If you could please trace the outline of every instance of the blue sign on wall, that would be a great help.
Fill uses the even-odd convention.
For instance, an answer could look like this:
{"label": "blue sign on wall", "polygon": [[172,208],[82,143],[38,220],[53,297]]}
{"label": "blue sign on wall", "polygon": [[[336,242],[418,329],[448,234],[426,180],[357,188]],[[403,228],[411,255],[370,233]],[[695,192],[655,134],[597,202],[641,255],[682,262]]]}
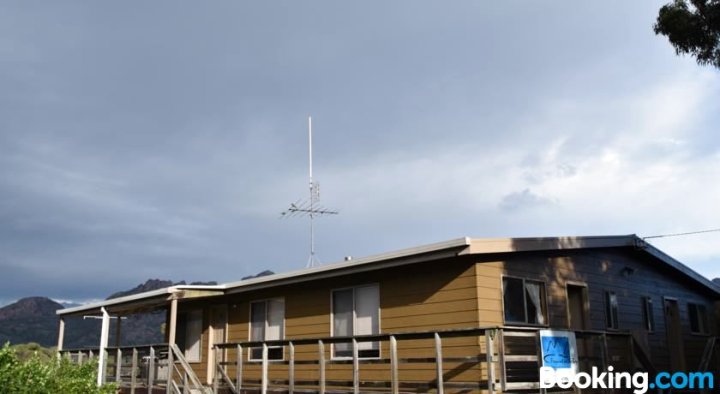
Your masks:
{"label": "blue sign on wall", "polygon": [[560,368],[571,368],[572,363],[571,359],[570,344],[568,338],[564,336],[543,336],[542,338],[541,336],[543,352],[543,365],[557,369]]}
{"label": "blue sign on wall", "polygon": [[566,370],[576,374],[578,370],[578,363],[576,341],[574,332],[565,330],[554,330],[544,329],[539,331],[542,360],[542,366],[552,368],[557,371]]}

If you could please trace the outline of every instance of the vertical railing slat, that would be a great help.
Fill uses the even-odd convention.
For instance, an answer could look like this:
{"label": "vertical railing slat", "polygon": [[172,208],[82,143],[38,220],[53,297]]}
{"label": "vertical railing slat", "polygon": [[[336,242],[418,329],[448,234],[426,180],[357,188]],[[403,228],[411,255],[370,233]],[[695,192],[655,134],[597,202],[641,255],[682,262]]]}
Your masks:
{"label": "vertical railing slat", "polygon": [[168,353],[167,366],[168,370],[166,390],[166,394],[170,394],[174,391],[172,391],[174,380],[174,366],[173,349],[170,347],[168,347]]}
{"label": "vertical railing slat", "polygon": [[494,354],[494,343],[493,336],[496,332],[493,330],[485,330],[484,334],[486,341],[486,357],[488,388],[488,392],[491,394],[495,392],[495,377]]}
{"label": "vertical railing slat", "polygon": [[507,384],[507,374],[505,360],[505,350],[504,333],[503,329],[498,329],[498,353],[500,372],[500,391],[505,392]]}
{"label": "vertical railing slat", "polygon": [[217,393],[219,389],[219,381],[220,369],[221,367],[219,362],[218,361],[219,349],[218,351],[217,347],[213,347],[211,351],[214,355],[213,360],[214,358],[215,365],[213,369],[214,372],[212,381],[213,393]]}
{"label": "vertical railing slat", "polygon": [[352,346],[353,366],[352,370],[353,374],[353,394],[359,394],[359,352],[357,339],[353,338],[352,341]]}
{"label": "vertical railing slat", "polygon": [[151,345],[150,350],[148,364],[148,390],[152,390],[154,383],[155,356],[155,349]]}
{"label": "vertical railing slat", "polygon": [[122,357],[122,351],[119,347],[116,351],[115,366],[115,381],[119,386],[121,379]]}
{"label": "vertical railing slat", "polygon": [[295,384],[295,349],[294,345],[291,340],[288,345],[289,352],[288,381],[288,390],[289,394],[294,394]]}
{"label": "vertical railing slat", "polygon": [[133,347],[132,353],[131,370],[131,394],[135,394],[137,374],[138,362],[138,355],[137,348]]}
{"label": "vertical railing slat", "polygon": [[241,392],[242,386],[243,360],[243,347],[239,344],[237,345],[236,364],[236,387],[239,393]]}
{"label": "vertical railing slat", "polygon": [[391,369],[391,386],[392,394],[399,394],[398,369],[397,341],[394,335],[390,335],[390,347]]}
{"label": "vertical railing slat", "polygon": [[322,340],[318,340],[319,362],[319,394],[325,394],[325,349],[324,344]]}
{"label": "vertical railing slat", "polygon": [[437,380],[437,394],[443,394],[444,392],[443,364],[442,353],[442,344],[440,335],[436,332],[434,335],[435,341],[436,370]]}
{"label": "vertical railing slat", "polygon": [[262,379],[261,394],[267,394],[268,384],[268,348],[267,343],[263,342],[262,353]]}

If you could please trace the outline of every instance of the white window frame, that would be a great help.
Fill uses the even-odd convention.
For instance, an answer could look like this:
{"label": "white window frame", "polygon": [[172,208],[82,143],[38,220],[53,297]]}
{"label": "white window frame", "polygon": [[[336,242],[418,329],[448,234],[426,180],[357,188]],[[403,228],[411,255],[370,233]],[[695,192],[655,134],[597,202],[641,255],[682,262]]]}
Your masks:
{"label": "white window frame", "polygon": [[[380,288],[379,283],[368,283],[368,284],[332,289],[330,293],[330,336],[334,338],[334,293],[339,291],[352,290],[353,292],[353,308],[352,312],[353,318],[353,336],[357,335],[356,332],[357,327],[356,320],[357,320],[356,291],[358,288],[373,287],[377,288],[378,296],[377,318],[378,320],[378,334],[382,333],[381,321],[382,323],[381,312]],[[335,345],[331,343],[331,360],[349,360],[353,358],[352,356],[335,356]],[[368,357],[358,356],[359,359],[380,359],[382,356],[382,348],[378,340],[378,356]]]}
{"label": "white window frame", "polygon": [[[282,334],[280,340],[285,340],[286,322],[286,312],[285,297],[273,297],[275,298],[270,298],[252,301],[249,303],[248,312],[249,319],[248,320],[248,340],[253,342],[252,335],[252,304],[265,303],[264,340],[267,340],[269,314],[269,310],[268,306],[270,301],[282,301],[283,305]],[[282,352],[282,357],[278,359],[272,359],[268,358],[268,362],[279,362],[285,360],[284,346],[276,347],[274,346],[270,348],[281,348]],[[262,361],[262,357],[258,358],[253,358],[253,351],[254,347],[250,347],[248,350],[248,361]]]}

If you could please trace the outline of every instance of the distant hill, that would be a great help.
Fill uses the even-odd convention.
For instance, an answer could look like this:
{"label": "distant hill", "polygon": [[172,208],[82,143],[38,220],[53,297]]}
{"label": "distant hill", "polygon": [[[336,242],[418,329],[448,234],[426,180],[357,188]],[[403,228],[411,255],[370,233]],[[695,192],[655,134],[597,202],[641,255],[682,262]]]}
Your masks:
{"label": "distant hill", "polygon": [[8,342],[15,344],[33,342],[37,342],[44,346],[54,346],[57,336],[58,321],[55,314],[56,310],[64,308],[62,305],[45,297],[28,297],[6,306],[0,309],[0,344]]}
{"label": "distant hill", "polygon": [[[34,342],[46,347],[55,346],[57,342],[58,325],[57,310],[68,307],[45,297],[27,297],[7,306],[0,308],[0,345],[5,343],[18,344]],[[165,311],[157,311],[149,313],[130,315],[122,322],[121,335],[121,344],[125,345],[158,343],[163,341],[161,326],[165,321]],[[99,343],[100,327],[101,322],[97,319],[84,319],[80,317],[66,318],[66,324],[64,348],[73,348],[91,346],[95,346]],[[145,282],[129,290],[113,293],[107,299],[116,298],[164,288],[169,286],[187,284],[183,281],[175,283],[168,280],[150,279]],[[115,324],[111,324],[110,343],[115,344]],[[194,282],[190,284],[202,284],[211,285],[217,282]]]}

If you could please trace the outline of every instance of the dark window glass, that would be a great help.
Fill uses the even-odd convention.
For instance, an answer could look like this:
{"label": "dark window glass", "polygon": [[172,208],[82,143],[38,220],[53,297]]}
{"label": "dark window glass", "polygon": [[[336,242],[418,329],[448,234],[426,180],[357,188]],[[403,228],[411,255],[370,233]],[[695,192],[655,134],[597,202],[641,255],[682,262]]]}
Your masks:
{"label": "dark window glass", "polygon": [[618,302],[616,293],[609,291],[605,292],[606,298],[606,324],[607,328],[618,329]]}
{"label": "dark window glass", "polygon": [[708,322],[707,318],[706,309],[704,305],[689,303],[688,306],[689,318],[691,330],[692,333],[699,333],[704,334],[709,332],[708,327]]}
{"label": "dark window glass", "polygon": [[643,297],[642,302],[643,312],[643,316],[646,330],[649,332],[655,332],[655,326],[653,306],[653,302],[652,298],[648,297]]}
{"label": "dark window glass", "polygon": [[513,278],[505,277],[503,280],[503,291],[504,313],[505,321],[509,322],[535,324],[546,324],[547,319],[545,287],[542,282],[531,281],[518,278]]}
{"label": "dark window glass", "polygon": [[[252,302],[250,306],[250,341],[260,341],[279,340],[284,338],[284,299],[272,299],[262,301]],[[283,360],[283,346],[270,346],[268,349],[268,360]],[[262,360],[262,347],[254,347],[250,349],[250,360]]]}
{"label": "dark window glass", "polygon": [[[332,291],[333,326],[332,335],[336,337],[346,337],[379,334],[379,289],[377,285],[372,285]],[[362,358],[379,358],[379,343],[375,341],[358,341],[358,356]],[[333,344],[333,357],[353,357],[353,350],[351,341]]]}

